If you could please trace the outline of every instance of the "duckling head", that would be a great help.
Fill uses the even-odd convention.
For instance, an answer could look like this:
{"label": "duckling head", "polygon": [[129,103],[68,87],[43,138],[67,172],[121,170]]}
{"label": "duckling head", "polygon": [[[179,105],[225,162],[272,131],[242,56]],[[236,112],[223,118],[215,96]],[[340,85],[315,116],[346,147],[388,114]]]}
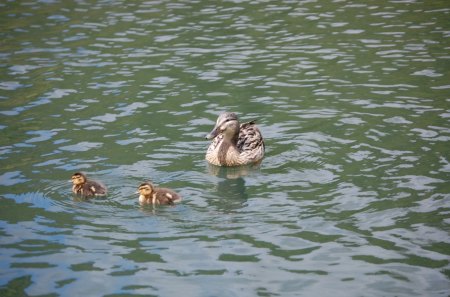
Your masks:
{"label": "duckling head", "polygon": [[152,198],[152,194],[154,190],[154,186],[149,182],[143,182],[145,183],[140,184],[138,188],[138,193],[140,194],[139,198],[139,202],[142,203],[144,203],[148,201]]}
{"label": "duckling head", "polygon": [[75,186],[80,186],[87,182],[86,181],[87,179],[85,174],[80,172],[77,172],[73,174],[71,178],[74,187]]}
{"label": "duckling head", "polygon": [[237,140],[239,133],[239,122],[238,118],[236,114],[232,112],[225,112],[220,115],[217,120],[215,126],[211,132],[206,136],[206,139],[211,140],[220,134],[223,134],[224,138],[230,140]]}

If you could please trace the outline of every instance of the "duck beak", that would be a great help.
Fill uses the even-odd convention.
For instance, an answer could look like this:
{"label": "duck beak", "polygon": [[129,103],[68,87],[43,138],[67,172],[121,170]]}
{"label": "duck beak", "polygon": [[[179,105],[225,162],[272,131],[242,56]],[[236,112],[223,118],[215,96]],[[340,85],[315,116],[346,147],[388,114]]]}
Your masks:
{"label": "duck beak", "polygon": [[209,140],[211,140],[215,138],[219,133],[219,127],[216,126],[210,133],[206,135],[206,139]]}

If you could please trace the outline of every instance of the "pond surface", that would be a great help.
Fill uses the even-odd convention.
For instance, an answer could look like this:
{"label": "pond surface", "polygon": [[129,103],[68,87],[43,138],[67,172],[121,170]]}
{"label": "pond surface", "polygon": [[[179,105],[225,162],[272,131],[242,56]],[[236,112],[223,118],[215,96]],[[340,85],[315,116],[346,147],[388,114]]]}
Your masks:
{"label": "pond surface", "polygon": [[[40,1],[3,1],[0,5],[0,296],[9,296],[241,296],[448,296],[450,288],[450,7],[447,1],[318,1]],[[203,138],[212,128],[219,113],[234,110],[243,121],[256,119],[265,138],[266,156],[260,167],[226,169],[207,165],[204,156],[209,143]],[[175,207],[140,207],[135,193],[139,184],[149,179],[158,185],[174,189],[185,198]],[[109,187],[108,198],[84,201],[71,195],[70,175],[80,170]]]}

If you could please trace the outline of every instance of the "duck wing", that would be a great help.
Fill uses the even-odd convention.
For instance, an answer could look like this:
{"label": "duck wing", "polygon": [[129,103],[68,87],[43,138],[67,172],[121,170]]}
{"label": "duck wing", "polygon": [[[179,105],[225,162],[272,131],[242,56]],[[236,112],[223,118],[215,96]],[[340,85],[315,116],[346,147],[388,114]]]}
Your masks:
{"label": "duck wing", "polygon": [[101,195],[106,195],[107,193],[106,187],[102,184],[98,182],[89,180],[84,184],[85,192],[91,193],[89,194],[92,195],[96,195],[94,196]]}
{"label": "duck wing", "polygon": [[165,188],[158,188],[156,192],[156,198],[159,202],[160,204],[164,204],[173,205],[176,203],[181,201],[181,197],[175,192],[169,189]]}
{"label": "duck wing", "polygon": [[264,151],[264,143],[262,135],[260,131],[257,127],[254,120],[249,122],[243,123],[240,126],[239,139],[238,137],[237,147],[241,153],[248,153],[252,152],[256,150],[260,150]]}

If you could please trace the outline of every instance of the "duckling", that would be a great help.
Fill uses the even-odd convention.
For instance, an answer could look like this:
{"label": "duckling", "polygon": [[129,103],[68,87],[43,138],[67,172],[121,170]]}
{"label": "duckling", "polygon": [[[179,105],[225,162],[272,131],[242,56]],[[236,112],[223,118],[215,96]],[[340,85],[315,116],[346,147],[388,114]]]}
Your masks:
{"label": "duckling", "polygon": [[86,174],[79,172],[77,172],[72,175],[71,179],[73,184],[72,188],[72,192],[76,194],[84,197],[97,196],[102,196],[107,194],[107,190],[104,185],[96,181],[88,180]]}
{"label": "duckling", "polygon": [[139,204],[151,204],[155,205],[164,204],[173,205],[176,203],[180,202],[182,198],[177,193],[170,189],[164,188],[158,188],[149,182],[145,182],[140,184],[138,190],[139,195],[140,193],[139,200]]}
{"label": "duckling", "polygon": [[215,127],[205,138],[213,141],[208,148],[206,155],[206,160],[213,165],[222,166],[237,166],[258,163],[264,157],[265,147],[263,138],[261,133],[253,121],[240,124],[237,115],[232,112],[225,112],[218,117]]}

